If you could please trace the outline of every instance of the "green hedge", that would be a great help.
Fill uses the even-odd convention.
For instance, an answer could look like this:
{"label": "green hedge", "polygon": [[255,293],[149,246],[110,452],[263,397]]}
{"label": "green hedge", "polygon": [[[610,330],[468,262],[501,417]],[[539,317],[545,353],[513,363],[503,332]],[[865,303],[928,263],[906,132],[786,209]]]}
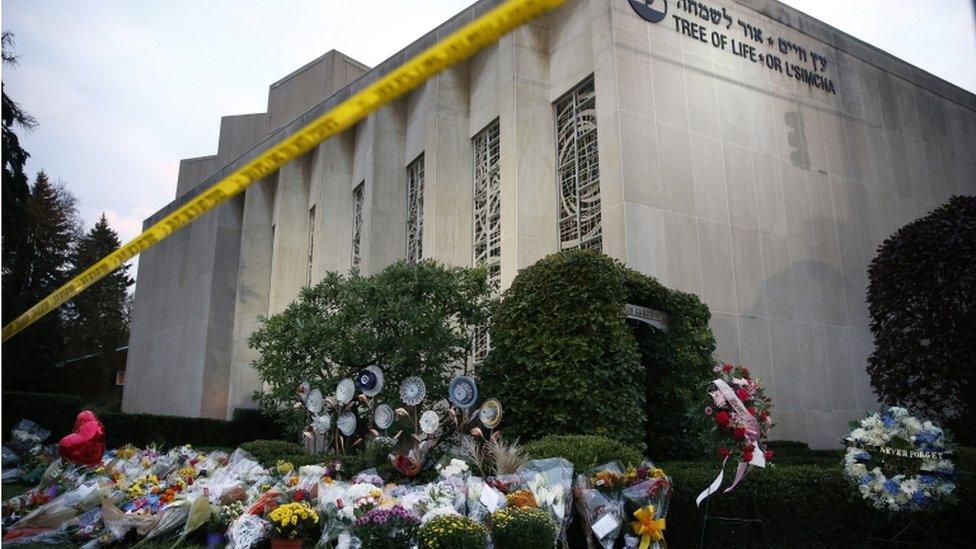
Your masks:
{"label": "green hedge", "polygon": [[2,438],[5,442],[9,438],[11,429],[22,419],[28,419],[51,431],[53,438],[62,436],[72,430],[76,414],[83,409],[84,401],[80,396],[63,394],[2,391]]}
{"label": "green hedge", "polygon": [[[713,495],[709,502],[709,515],[742,518],[755,518],[755,507],[765,520],[770,543],[765,543],[763,532],[758,526],[716,521],[710,521],[706,537],[706,547],[770,546],[775,547],[867,547],[866,537],[876,516],[879,522],[877,536],[891,536],[906,524],[907,517],[876,512],[855,495],[852,487],[843,476],[839,459],[830,465],[783,465],[750,472],[733,493]],[[697,546],[701,534],[703,511],[695,506],[695,497],[713,480],[720,462],[661,463],[673,481],[674,491],[667,519],[667,541],[673,547]],[[976,502],[971,451],[957,456],[961,481],[957,489],[958,505],[921,517],[922,523],[937,534],[944,546],[968,546],[972,539],[971,520],[976,512]]]}
{"label": "green hedge", "polygon": [[642,459],[641,453],[637,450],[621,443],[601,436],[585,435],[550,435],[524,445],[531,459],[543,459],[553,457],[562,457],[573,463],[575,472],[584,472],[591,468],[609,461],[618,460],[625,465],[638,465]]}
{"label": "green hedge", "polygon": [[[260,438],[265,439],[285,438],[280,426],[257,410],[237,409],[231,421],[202,418],[193,418],[144,414],[106,413],[97,415],[105,427],[107,447],[111,448],[130,443],[140,447],[152,443],[165,446],[188,444],[196,446],[215,446],[235,448],[244,442]],[[7,439],[13,425],[22,418],[30,419],[53,432],[50,441],[54,442],[71,431],[76,416],[84,407],[84,401],[78,396],[48,393],[3,392],[2,412],[3,418],[3,440]]]}

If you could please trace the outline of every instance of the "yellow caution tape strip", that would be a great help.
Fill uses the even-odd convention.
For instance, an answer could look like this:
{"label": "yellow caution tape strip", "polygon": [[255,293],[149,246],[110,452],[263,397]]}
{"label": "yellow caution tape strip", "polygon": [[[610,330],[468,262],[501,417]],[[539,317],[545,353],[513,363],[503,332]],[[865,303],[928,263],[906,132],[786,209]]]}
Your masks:
{"label": "yellow caution tape strip", "polygon": [[329,138],[349,128],[373,112],[413,89],[435,74],[469,57],[516,27],[562,4],[565,0],[508,0],[455,32],[355,94],[292,135],[270,148],[169,215],[53,292],[3,328],[1,339],[5,341],[78,294],[143,251],[156,244],[189,223]]}

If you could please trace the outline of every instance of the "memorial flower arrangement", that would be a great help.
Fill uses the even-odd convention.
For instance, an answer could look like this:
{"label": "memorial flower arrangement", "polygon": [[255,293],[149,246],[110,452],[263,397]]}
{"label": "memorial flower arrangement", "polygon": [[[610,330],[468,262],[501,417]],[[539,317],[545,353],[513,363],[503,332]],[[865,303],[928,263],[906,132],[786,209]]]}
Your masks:
{"label": "memorial flower arrangement", "polygon": [[[484,547],[491,524],[498,534],[497,547],[513,546],[520,534],[548,540],[564,539],[573,514],[573,465],[563,458],[531,460],[517,443],[504,443],[499,430],[503,407],[493,398],[477,405],[474,381],[462,380],[455,384],[451,404],[435,403],[426,409],[426,391],[422,383],[400,388],[405,398],[389,411],[394,423],[388,424],[380,403],[357,388],[337,388],[333,396],[323,397],[318,417],[355,410],[358,418],[374,417],[359,421],[355,433],[346,437],[346,452],[358,451],[360,438],[370,446],[381,440],[378,462],[409,456],[421,473],[408,477],[389,469],[353,470],[332,458],[322,464],[298,466],[297,461],[281,460],[265,467],[244,450],[203,452],[186,445],[168,449],[126,447],[105,452],[97,466],[68,465],[57,459],[38,488],[4,503],[5,540],[51,544],[116,544],[135,535],[150,540],[187,535],[199,526],[208,525],[208,544],[227,543],[238,549],[252,549],[271,540],[314,543],[318,546],[418,547]],[[587,479],[605,480],[626,507],[617,515],[619,531],[645,536],[646,525],[632,532],[629,522],[640,523],[649,511],[657,522],[666,514],[667,479],[661,470],[645,463],[638,467],[585,473]],[[307,386],[303,406],[318,409],[315,387]],[[633,511],[654,504],[654,508],[631,520]],[[424,447],[424,454],[409,454]]]}
{"label": "memorial flower arrangement", "polygon": [[718,375],[718,379],[710,384],[703,413],[714,420],[714,433],[718,443],[717,451],[720,456],[747,463],[753,462],[756,454],[762,454],[765,461],[772,460],[773,452],[761,448],[774,424],[770,413],[772,406],[771,399],[765,395],[764,386],[760,378],[753,378],[748,368],[725,363],[712,369]]}
{"label": "memorial flower arrangement", "polygon": [[772,401],[765,393],[761,378],[753,378],[748,368],[725,363],[712,368],[718,377],[707,385],[703,413],[714,420],[712,432],[718,454],[723,460],[721,469],[713,482],[701,492],[696,500],[698,505],[720,488],[724,479],[725,464],[730,460],[738,463],[733,480],[724,492],[733,490],[752,466],[763,467],[773,458],[773,452],[765,447],[765,443],[774,424],[771,415]]}
{"label": "memorial flower arrangement", "polygon": [[940,502],[954,502],[955,469],[951,457],[953,444],[945,432],[928,420],[920,420],[901,407],[891,407],[870,415],[859,422],[851,422],[852,430],[845,440],[847,447],[843,463],[845,475],[856,488],[857,492],[876,509],[894,511],[920,511]]}

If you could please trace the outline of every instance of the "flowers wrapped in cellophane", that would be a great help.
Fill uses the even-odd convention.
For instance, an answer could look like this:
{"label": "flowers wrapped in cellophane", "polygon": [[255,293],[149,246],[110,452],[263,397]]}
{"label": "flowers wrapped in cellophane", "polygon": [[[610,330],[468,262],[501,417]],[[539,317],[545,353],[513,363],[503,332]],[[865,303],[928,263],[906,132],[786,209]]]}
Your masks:
{"label": "flowers wrapped in cellophane", "polygon": [[621,493],[624,487],[624,471],[619,462],[614,461],[597,466],[586,473],[577,475],[574,490],[577,510],[583,522],[583,529],[587,536],[588,546],[595,542],[601,547],[608,549],[612,547],[621,533],[624,522],[624,501]]}

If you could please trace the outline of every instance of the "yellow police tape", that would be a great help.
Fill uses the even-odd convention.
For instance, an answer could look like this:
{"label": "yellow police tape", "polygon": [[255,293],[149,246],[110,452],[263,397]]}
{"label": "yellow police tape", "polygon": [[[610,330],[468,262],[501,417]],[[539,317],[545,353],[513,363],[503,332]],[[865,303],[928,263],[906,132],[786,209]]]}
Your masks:
{"label": "yellow police tape", "polygon": [[7,340],[146,249],[156,244],[179,229],[311,149],[323,141],[349,128],[372,112],[410,91],[438,72],[467,58],[521,24],[560,5],[566,0],[508,0],[463,27],[347,99],[303,128],[267,150],[228,176],[193,198],[187,203],[56,290],[3,328],[2,341]]}

